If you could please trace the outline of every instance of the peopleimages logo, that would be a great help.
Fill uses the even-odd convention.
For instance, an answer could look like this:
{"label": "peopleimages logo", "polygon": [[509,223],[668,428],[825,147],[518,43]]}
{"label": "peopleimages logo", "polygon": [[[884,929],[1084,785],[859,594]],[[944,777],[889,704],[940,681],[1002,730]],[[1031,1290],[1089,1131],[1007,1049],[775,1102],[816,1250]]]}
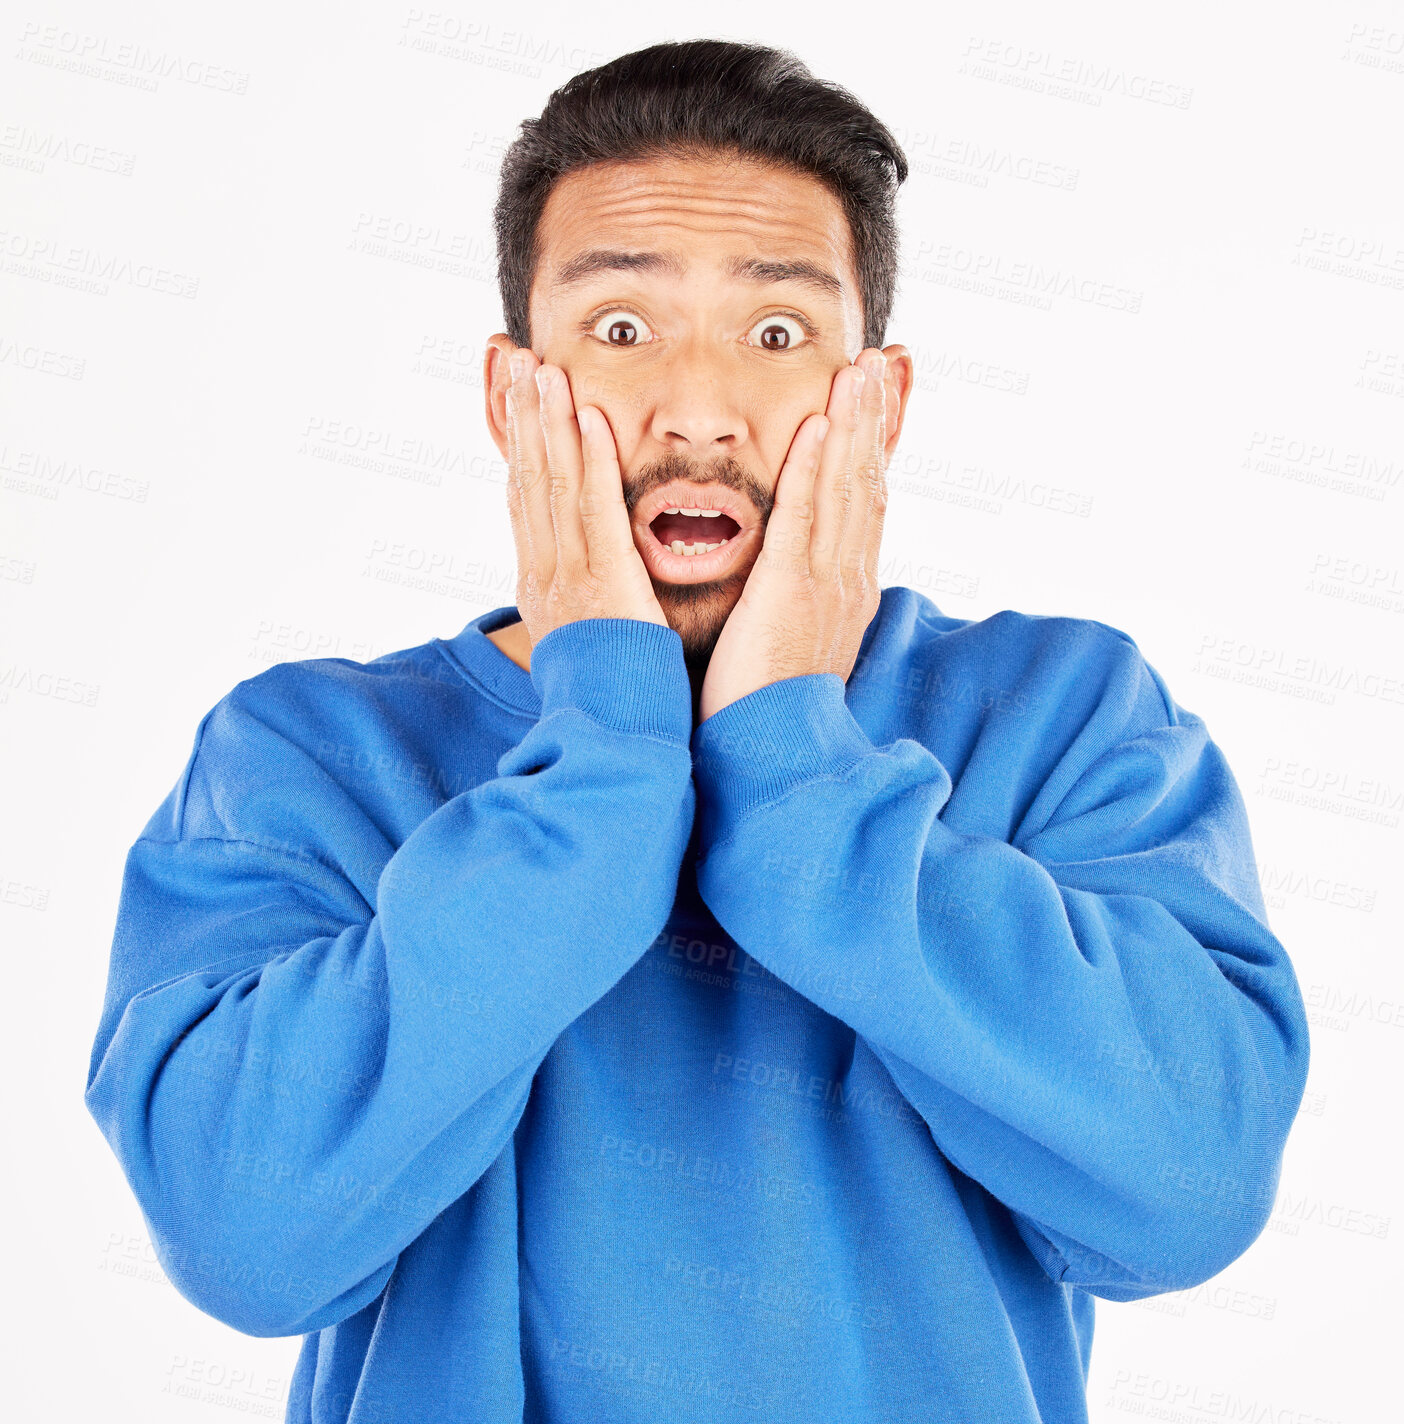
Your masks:
{"label": "peopleimages logo", "polygon": [[114,41],[109,37],[31,21],[23,26],[16,58],[94,77],[116,81],[154,92],[160,79],[173,79],[192,85],[241,96],[247,92],[249,73],[129,41]]}
{"label": "peopleimages logo", "polygon": [[1188,109],[1194,90],[1119,67],[1072,57],[1060,57],[1043,50],[1001,40],[970,37],[958,72],[967,76],[987,79],[1100,106],[1103,96],[1112,95],[1180,109]]}
{"label": "peopleimages logo", "polygon": [[105,297],[114,283],[158,294],[193,299],[198,295],[199,279],[149,262],[144,262],[63,241],[32,237],[15,231],[0,230],[0,271]]}

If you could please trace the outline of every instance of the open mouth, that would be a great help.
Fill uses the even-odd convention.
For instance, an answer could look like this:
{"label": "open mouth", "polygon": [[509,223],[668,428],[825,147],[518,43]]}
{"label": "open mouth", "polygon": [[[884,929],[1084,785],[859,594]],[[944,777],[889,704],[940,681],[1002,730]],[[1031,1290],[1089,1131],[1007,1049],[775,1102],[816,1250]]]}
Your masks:
{"label": "open mouth", "polygon": [[688,511],[680,508],[662,510],[648,526],[661,546],[680,556],[693,557],[704,555],[725,544],[740,533],[740,526],[729,515],[717,510]]}
{"label": "open mouth", "polygon": [[[726,577],[735,569],[740,568],[761,537],[759,526],[743,526],[734,516],[716,508],[681,504],[661,508],[643,529],[637,544],[651,575],[662,582],[676,584],[705,583]],[[687,493],[673,496],[687,499]],[[715,499],[715,493],[703,497]]]}

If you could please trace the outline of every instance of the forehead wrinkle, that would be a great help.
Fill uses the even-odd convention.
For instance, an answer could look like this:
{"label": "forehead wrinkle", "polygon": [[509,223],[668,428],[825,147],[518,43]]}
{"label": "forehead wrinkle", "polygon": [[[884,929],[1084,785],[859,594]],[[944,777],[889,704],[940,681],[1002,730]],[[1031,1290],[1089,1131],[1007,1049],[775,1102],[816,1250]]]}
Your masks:
{"label": "forehead wrinkle", "polygon": [[[757,283],[791,280],[825,295],[841,299],[845,290],[844,277],[833,269],[835,260],[841,270],[847,250],[817,239],[812,225],[768,223],[736,225],[733,209],[711,215],[725,220],[717,223],[699,222],[696,212],[652,220],[659,238],[693,237],[702,232],[709,236],[725,236],[750,246],[761,244],[762,253],[734,254],[720,260],[721,269],[730,277]],[[628,224],[629,232],[621,235],[620,247],[608,246],[608,236],[601,233],[602,215],[576,211],[555,238],[562,245],[570,239],[569,227],[580,226],[598,242],[577,252],[555,265],[549,285],[555,291],[605,273],[634,273],[657,274],[681,281],[688,273],[688,256],[676,247],[642,248],[637,223]],[[831,260],[819,262],[804,254],[806,250]]]}
{"label": "forehead wrinkle", "polygon": [[[563,226],[574,223],[594,225],[603,222],[629,223],[648,218],[659,224],[683,226],[690,220],[695,224],[711,219],[802,235],[812,235],[817,227],[813,215],[783,210],[778,214],[774,199],[749,203],[739,201],[732,196],[720,196],[711,201],[675,202],[677,195],[639,194],[626,196],[611,194],[582,195],[562,204],[552,216]],[[842,219],[841,214],[834,214],[831,221],[836,227]]]}
{"label": "forehead wrinkle", "polygon": [[[580,283],[598,274],[620,272],[664,272],[675,280],[685,279],[688,269],[684,256],[674,250],[654,251],[627,251],[619,249],[595,248],[576,254],[561,265],[551,284],[553,290]],[[744,257],[733,255],[722,262],[722,269],[729,276],[757,284],[793,282],[834,298],[841,298],[845,289],[840,278],[819,264],[803,259]]]}
{"label": "forehead wrinkle", "polygon": [[[709,218],[779,234],[788,239],[813,243],[817,232],[832,250],[846,250],[848,222],[832,195],[814,180],[782,173],[753,195],[731,177],[709,183],[688,171],[641,174],[631,167],[605,175],[589,168],[566,176],[549,195],[542,219],[548,230],[586,227],[595,237],[598,224],[615,222],[632,227],[642,218],[658,225],[716,231]],[[762,167],[755,170],[770,178],[773,171]]]}
{"label": "forehead wrinkle", "polygon": [[[816,187],[828,191],[815,179],[762,164],[749,165],[744,168],[728,167],[712,176],[700,171],[693,164],[640,167],[626,164],[608,171],[595,167],[575,170],[565,175],[550,196],[583,190],[596,195],[600,202],[625,204],[662,198],[704,201],[710,198],[734,208],[749,208],[767,213],[774,205],[778,189],[787,187],[812,192]],[[568,199],[574,205],[579,198]],[[737,172],[745,175],[738,181]]]}
{"label": "forehead wrinkle", "polygon": [[732,192],[706,190],[688,191],[677,187],[659,192],[658,185],[625,193],[596,191],[592,199],[575,199],[574,211],[593,209],[598,216],[630,218],[654,211],[683,211],[700,215],[728,217],[768,225],[778,225],[785,220],[784,209],[778,215],[776,194],[751,199]]}

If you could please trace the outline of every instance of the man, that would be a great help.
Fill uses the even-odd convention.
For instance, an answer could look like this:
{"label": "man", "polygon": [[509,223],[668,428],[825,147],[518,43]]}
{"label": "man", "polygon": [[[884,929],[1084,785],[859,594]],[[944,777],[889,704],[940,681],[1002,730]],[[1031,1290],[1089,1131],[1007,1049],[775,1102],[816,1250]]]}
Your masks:
{"label": "man", "polygon": [[361,665],[341,658],[282,664],[241,683],[203,719],[186,772],[130,852],[86,1101],[122,1164],[171,1281],[197,1307],[250,1335],[304,1335],[286,1416],[293,1421],[1083,1421],[1095,1297],[1125,1302],[1202,1283],[1239,1257],[1264,1229],[1309,1063],[1305,1012],[1288,954],[1267,926],[1242,799],[1221,752],[1126,635],[1095,620],[1001,612],[979,621],[949,617],[916,591],[875,585],[887,465],[912,385],[909,353],[880,343],[892,301],[900,151],[871,113],[781,51],[702,40],[650,47],[570,80],[508,152],[496,216],[507,332],[491,337],[485,359],[487,422],[508,463],[519,597],[456,635]]}

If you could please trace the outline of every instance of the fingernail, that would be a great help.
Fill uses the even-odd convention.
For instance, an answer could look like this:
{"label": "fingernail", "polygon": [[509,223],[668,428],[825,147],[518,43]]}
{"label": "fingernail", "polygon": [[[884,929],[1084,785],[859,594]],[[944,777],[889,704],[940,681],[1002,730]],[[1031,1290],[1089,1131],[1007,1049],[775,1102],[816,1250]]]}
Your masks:
{"label": "fingernail", "polygon": [[513,381],[517,381],[524,375],[527,368],[527,357],[525,352],[518,351],[511,354],[509,358],[509,369]]}
{"label": "fingernail", "polygon": [[535,373],[535,379],[539,391],[545,394],[554,378],[554,374],[550,369],[544,366],[538,366]]}
{"label": "fingernail", "polygon": [[882,352],[869,359],[866,369],[868,375],[875,379],[881,379],[885,373],[886,359]]}

